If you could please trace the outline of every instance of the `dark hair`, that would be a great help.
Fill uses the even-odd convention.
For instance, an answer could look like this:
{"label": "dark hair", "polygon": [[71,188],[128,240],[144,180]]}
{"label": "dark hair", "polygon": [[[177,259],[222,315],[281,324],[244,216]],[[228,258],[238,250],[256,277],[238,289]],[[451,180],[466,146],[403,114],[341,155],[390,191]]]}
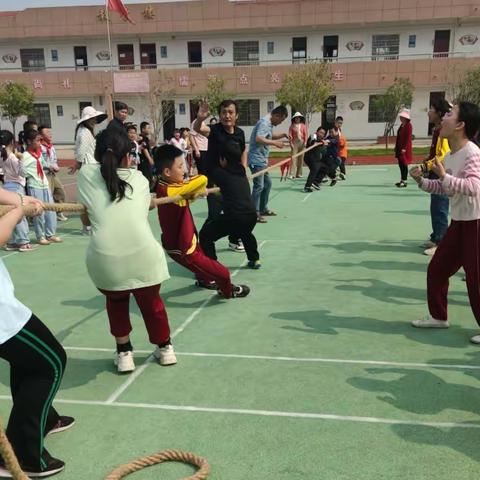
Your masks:
{"label": "dark hair", "polygon": [[283,105],[278,105],[280,106],[275,107],[271,112],[272,115],[276,115],[286,117],[284,118],[288,117],[288,112],[287,108]]}
{"label": "dark hair", "polygon": [[155,149],[154,156],[155,169],[157,174],[161,175],[164,169],[172,167],[176,158],[183,155],[183,152],[175,146],[168,144],[159,147]]}
{"label": "dark hair", "polygon": [[477,105],[470,102],[460,102],[458,105],[458,120],[465,123],[464,129],[466,137],[470,140],[474,139],[480,127],[480,109]]}
{"label": "dark hair", "polygon": [[140,130],[142,131],[145,127],[150,125],[150,123],[145,121],[144,121],[140,123]]}
{"label": "dark hair", "polygon": [[39,125],[38,132],[40,133],[45,129],[51,128],[45,125],[41,125],[40,127]]}
{"label": "dark hair", "polygon": [[342,116],[337,116],[335,120],[336,121],[343,121],[344,120]]}
{"label": "dark hair", "polygon": [[120,131],[105,129],[97,135],[96,139],[95,158],[101,165],[100,170],[103,177],[112,202],[122,200],[126,195],[126,190],[128,186],[132,192],[133,190],[130,184],[119,177],[117,171],[123,159],[132,148],[132,143],[128,138],[127,134]]}
{"label": "dark hair", "polygon": [[127,133],[132,130],[135,130],[133,131],[137,132],[137,126],[131,123],[127,125],[126,128]]}
{"label": "dark hair", "polygon": [[28,120],[24,122],[23,127],[23,131],[26,132],[29,130],[34,130],[34,125],[38,125],[38,123],[34,120]]}
{"label": "dark hair", "polygon": [[234,100],[230,99],[226,99],[221,102],[218,108],[218,114],[220,114],[222,110],[223,109],[228,107],[232,105],[234,105],[235,109],[235,112],[238,113],[238,105]]}
{"label": "dark hair", "polygon": [[328,129],[331,130],[335,130],[333,131],[337,132],[339,131],[338,127],[337,127],[334,125],[333,125]]}
{"label": "dark hair", "polygon": [[7,146],[12,144],[13,142],[14,144],[14,136],[10,131],[6,130],[0,130],[0,147],[1,157],[4,161],[7,159],[8,155],[6,149]]}
{"label": "dark hair", "polygon": [[74,136],[74,140],[76,140],[79,128],[82,126],[86,128],[91,132],[92,136],[94,136],[94,127],[89,124],[87,124],[89,123],[85,121],[83,122],[78,124],[75,130]]}
{"label": "dark hair", "polygon": [[322,129],[323,130],[326,132],[328,131],[326,127],[322,125],[323,126],[319,126],[316,131],[318,132],[318,131]]}
{"label": "dark hair", "polygon": [[39,131],[35,130],[26,130],[28,131],[24,132],[24,137],[25,141],[27,144],[32,141],[38,136],[40,135]]}
{"label": "dark hair", "polygon": [[435,99],[431,102],[430,103],[430,107],[434,109],[439,115],[442,119],[445,114],[451,110],[451,106],[449,102],[442,98],[437,98],[439,99]]}
{"label": "dark hair", "polygon": [[114,104],[114,111],[127,110],[128,110],[128,105],[123,102],[119,101],[115,101]]}

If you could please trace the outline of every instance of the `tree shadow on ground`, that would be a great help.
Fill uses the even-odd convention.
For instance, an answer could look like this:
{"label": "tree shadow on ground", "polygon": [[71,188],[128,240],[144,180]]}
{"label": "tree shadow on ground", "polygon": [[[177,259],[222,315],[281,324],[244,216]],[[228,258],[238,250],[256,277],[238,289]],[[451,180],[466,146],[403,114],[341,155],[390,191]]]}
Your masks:
{"label": "tree shadow on ground", "polygon": [[[393,425],[391,428],[394,433],[404,440],[413,443],[432,446],[436,448],[442,446],[447,447],[469,457],[475,461],[480,463],[480,451],[478,444],[480,429],[476,428],[442,428],[431,426],[397,425]],[[468,422],[469,424],[478,422]]]}
{"label": "tree shadow on ground", "polygon": [[480,389],[469,385],[447,382],[431,371],[418,369],[392,368],[369,368],[364,371],[372,375],[387,376],[388,379],[378,378],[353,377],[347,380],[347,383],[358,389],[383,394],[376,397],[400,410],[420,415],[436,415],[446,410],[455,410],[468,412],[480,415],[479,405]]}
{"label": "tree shadow on ground", "polygon": [[284,326],[283,328],[293,332],[302,332],[326,335],[339,335],[342,329],[368,332],[385,335],[401,335],[410,340],[424,344],[454,348],[465,348],[468,343],[469,330],[454,326],[447,330],[414,329],[407,321],[388,321],[367,317],[356,316],[348,317],[331,315],[330,310],[310,310],[306,311],[278,312],[270,314],[271,318],[286,320],[303,324],[303,326]]}
{"label": "tree shadow on ground", "polygon": [[367,252],[383,252],[396,253],[413,252],[418,253],[419,249],[418,245],[414,242],[410,241],[390,241],[366,242],[359,241],[355,242],[346,242],[313,244],[314,247],[325,249],[334,248],[342,253],[351,254],[357,254]]}
{"label": "tree shadow on ground", "polygon": [[424,263],[418,263],[406,261],[402,262],[398,261],[362,261],[357,263],[350,263],[344,262],[332,263],[331,265],[335,267],[347,268],[354,267],[360,267],[369,269],[373,270],[388,271],[395,271],[418,272],[427,273],[428,264]]}
{"label": "tree shadow on ground", "polygon": [[[426,301],[426,292],[424,288],[416,288],[391,284],[377,279],[369,278],[363,279],[341,280],[332,280],[339,283],[342,282],[345,284],[335,286],[334,288],[343,292],[358,292],[363,295],[383,303],[402,305],[425,305]],[[459,295],[467,299],[465,291],[449,291],[449,304],[469,307],[469,301],[460,301],[451,297],[454,295]]]}

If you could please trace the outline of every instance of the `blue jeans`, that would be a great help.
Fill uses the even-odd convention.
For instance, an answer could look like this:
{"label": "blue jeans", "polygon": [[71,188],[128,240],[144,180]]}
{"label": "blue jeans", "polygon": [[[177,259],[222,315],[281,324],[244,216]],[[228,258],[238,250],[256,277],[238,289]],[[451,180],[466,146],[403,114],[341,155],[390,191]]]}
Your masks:
{"label": "blue jeans", "polygon": [[[57,222],[57,217],[55,212],[51,211],[46,211],[40,215],[33,218],[33,224],[37,240],[44,238],[48,238],[56,234]],[[45,203],[53,203],[53,196],[48,188],[44,189],[29,187],[28,188],[29,195]]]}
{"label": "blue jeans", "polygon": [[437,244],[442,240],[448,228],[449,199],[446,195],[431,194],[431,202],[430,206],[431,220],[433,232],[430,236],[431,241]]}
{"label": "blue jeans", "polygon": [[[268,201],[272,183],[269,173],[253,178],[252,199],[254,204],[256,208],[257,214],[262,214],[268,210]],[[266,168],[261,166],[251,166],[250,169],[253,174],[257,172]]]}
{"label": "blue jeans", "polygon": [[[29,226],[26,217],[23,217],[21,221],[17,224],[12,234],[12,237],[9,239],[8,244],[13,245],[25,245],[30,242],[29,237]],[[20,184],[16,182],[6,182],[4,185],[4,189],[14,193],[25,195],[25,188]]]}

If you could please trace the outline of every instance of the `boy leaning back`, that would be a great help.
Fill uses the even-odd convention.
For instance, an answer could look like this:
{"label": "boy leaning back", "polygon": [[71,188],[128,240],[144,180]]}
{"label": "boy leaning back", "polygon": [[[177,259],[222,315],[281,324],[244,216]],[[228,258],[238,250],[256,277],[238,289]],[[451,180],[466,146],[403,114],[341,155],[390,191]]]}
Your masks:
{"label": "boy leaning back", "polygon": [[226,298],[247,296],[250,290],[246,285],[232,285],[229,270],[219,262],[205,255],[198,241],[198,236],[189,204],[196,197],[206,193],[207,177],[200,175],[194,176],[184,183],[184,164],[183,151],[172,145],[165,145],[156,149],[154,156],[155,168],[160,175],[156,190],[157,198],[177,196],[182,196],[183,200],[158,206],[158,215],[162,233],[162,245],[172,259],[195,274],[198,286],[211,289],[217,288],[220,295]]}

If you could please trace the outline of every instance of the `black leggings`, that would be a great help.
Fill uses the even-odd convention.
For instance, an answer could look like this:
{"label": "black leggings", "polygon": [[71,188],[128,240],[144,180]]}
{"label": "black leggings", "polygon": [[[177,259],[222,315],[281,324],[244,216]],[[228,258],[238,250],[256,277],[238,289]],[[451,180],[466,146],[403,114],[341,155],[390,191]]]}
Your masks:
{"label": "black leggings", "polygon": [[408,178],[408,166],[405,164],[399,159],[398,160],[398,164],[400,169],[401,175],[401,180],[404,182],[406,182]]}
{"label": "black leggings", "polygon": [[10,363],[10,385],[13,404],[6,432],[20,463],[25,470],[42,471],[45,467],[50,457],[43,444],[44,437],[57,422],[59,418],[58,414],[52,406],[53,400],[59,388],[64,373],[66,362],[66,355],[64,349],[48,329],[36,316],[32,315],[26,325],[14,336],[0,346],[0,357]]}
{"label": "black leggings", "polygon": [[255,261],[259,259],[258,247],[256,239],[252,232],[256,224],[257,220],[256,214],[238,216],[234,218],[223,214],[212,220],[207,220],[203,226],[199,234],[200,242],[202,248],[207,256],[215,260],[217,259],[215,245],[216,241],[228,235],[234,238],[239,238],[243,243],[249,261]]}

